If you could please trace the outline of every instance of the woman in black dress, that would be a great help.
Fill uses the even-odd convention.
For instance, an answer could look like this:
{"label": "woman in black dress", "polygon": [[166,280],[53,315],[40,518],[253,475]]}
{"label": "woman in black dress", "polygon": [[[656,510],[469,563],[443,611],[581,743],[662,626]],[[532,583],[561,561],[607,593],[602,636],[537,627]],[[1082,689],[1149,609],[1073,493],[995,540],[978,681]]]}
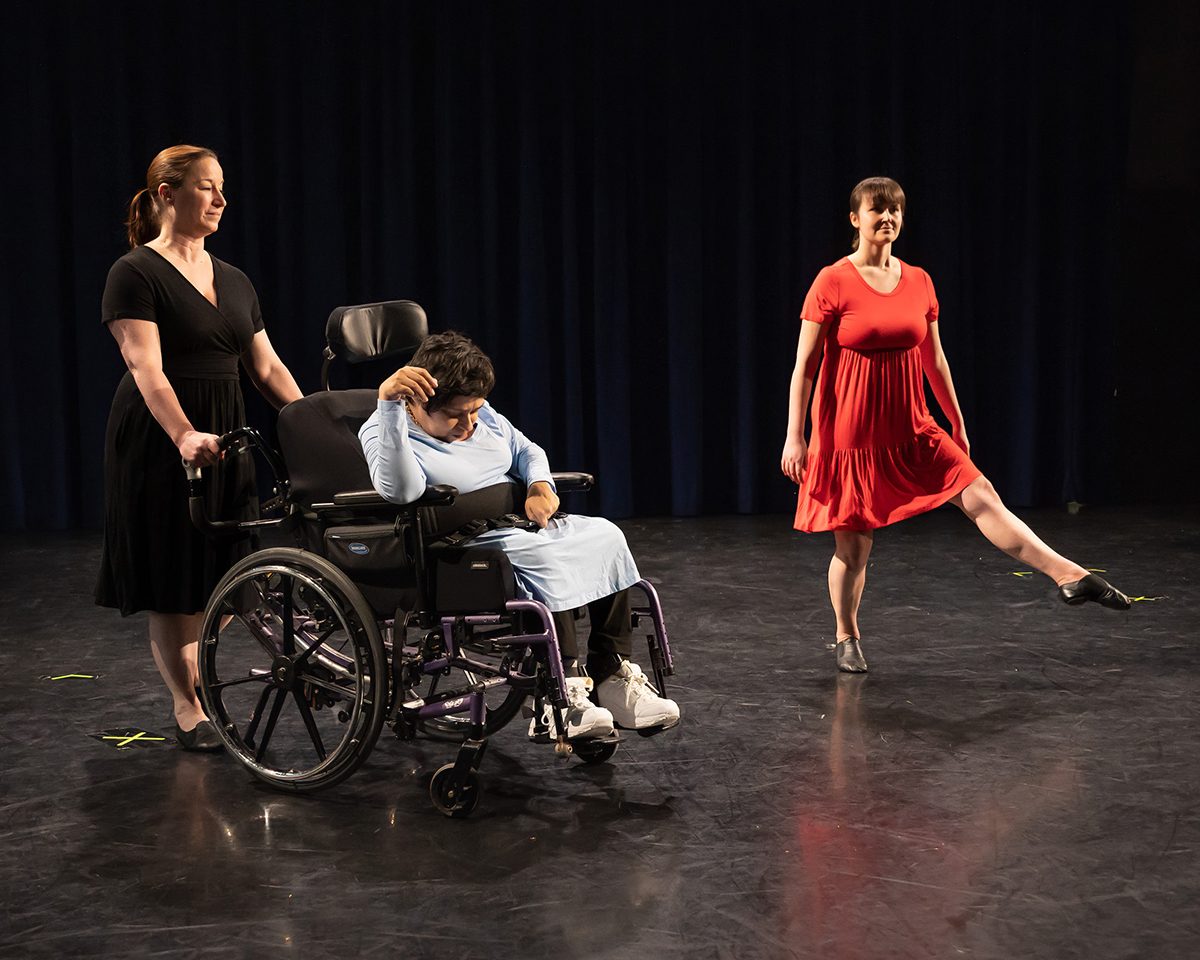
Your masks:
{"label": "woman in black dress", "polygon": [[215,152],[184,144],[161,151],[148,168],[146,186],[132,199],[127,223],[131,250],[110,269],[102,303],[102,318],[117,341],[128,370],[117,389],[108,423],[105,451],[105,539],[95,601],[127,614],[149,610],[149,637],[154,660],[172,696],[179,743],[188,749],[217,749],[221,744],[196,695],[198,633],[206,600],[226,569],[249,549],[247,541],[211,541],[193,528],[188,517],[186,479],[180,460],[209,469],[208,491],[210,515],[247,520],[257,515],[254,472],[249,456],[220,460],[217,437],[246,422],[239,382],[239,361],[256,386],[277,409],[302,395],[293,377],[276,354],[265,332],[255,291],[244,273],[205,252],[205,238],[216,231],[226,206],[223,174]]}

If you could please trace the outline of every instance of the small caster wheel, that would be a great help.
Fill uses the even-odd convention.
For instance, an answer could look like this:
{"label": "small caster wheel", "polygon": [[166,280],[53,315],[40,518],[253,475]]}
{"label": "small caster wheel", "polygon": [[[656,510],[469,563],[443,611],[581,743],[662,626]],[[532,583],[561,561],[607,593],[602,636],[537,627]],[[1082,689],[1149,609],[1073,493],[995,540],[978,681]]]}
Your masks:
{"label": "small caster wheel", "polygon": [[475,770],[468,771],[466,782],[457,793],[452,786],[454,763],[448,763],[437,770],[431,780],[429,790],[431,800],[436,808],[447,817],[462,818],[469,816],[477,806],[482,792],[481,779]]}
{"label": "small caster wheel", "polygon": [[607,761],[615,754],[620,741],[599,740],[576,740],[573,745],[575,755],[583,762],[588,765],[600,763]]}

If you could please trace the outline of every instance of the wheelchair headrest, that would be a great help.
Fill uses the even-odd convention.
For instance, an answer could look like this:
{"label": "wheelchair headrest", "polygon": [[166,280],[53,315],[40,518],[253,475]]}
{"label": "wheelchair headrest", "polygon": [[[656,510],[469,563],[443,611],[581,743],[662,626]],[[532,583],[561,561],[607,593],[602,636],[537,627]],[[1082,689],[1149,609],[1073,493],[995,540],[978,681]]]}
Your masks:
{"label": "wheelchair headrest", "polygon": [[313,393],[289,404],[280,411],[277,428],[281,450],[288,472],[292,496],[303,505],[331,501],[335,493],[371,489],[370,475],[358,437],[358,430],[377,407],[377,390],[358,389]]}
{"label": "wheelchair headrest", "polygon": [[330,353],[350,363],[355,363],[384,358],[416,348],[428,333],[428,323],[425,311],[419,304],[408,300],[396,300],[377,303],[338,307],[331,312],[326,324],[326,338]]}

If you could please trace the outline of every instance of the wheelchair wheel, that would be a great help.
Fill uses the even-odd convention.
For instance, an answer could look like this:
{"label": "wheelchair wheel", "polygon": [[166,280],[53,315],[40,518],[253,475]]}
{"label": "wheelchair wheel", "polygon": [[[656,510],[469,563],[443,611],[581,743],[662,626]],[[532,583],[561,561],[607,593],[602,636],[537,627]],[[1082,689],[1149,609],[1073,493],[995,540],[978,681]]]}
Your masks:
{"label": "wheelchair wheel", "polygon": [[349,776],[366,758],[378,738],[386,714],[388,670],[379,628],[365,600],[344,574],[322,557],[294,548],[273,548],[249,555],[229,570],[210,599],[203,624],[198,658],[203,703],[230,752],[257,777],[277,787],[301,793],[331,786]]}
{"label": "wheelchair wheel", "polygon": [[450,784],[455,764],[449,763],[437,769],[431,780],[429,790],[431,799],[435,807],[446,816],[454,818],[463,818],[470,815],[478,805],[482,792],[482,784],[478,773],[473,769],[468,771],[466,782],[462,789],[456,793]]}

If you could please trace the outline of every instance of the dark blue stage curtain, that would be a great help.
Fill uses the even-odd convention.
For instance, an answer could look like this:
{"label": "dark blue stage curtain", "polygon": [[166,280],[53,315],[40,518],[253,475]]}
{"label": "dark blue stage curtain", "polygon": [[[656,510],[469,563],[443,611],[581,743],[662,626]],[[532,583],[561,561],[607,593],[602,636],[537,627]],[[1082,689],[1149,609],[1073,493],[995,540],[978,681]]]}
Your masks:
{"label": "dark blue stage curtain", "polygon": [[[4,30],[4,304],[2,524],[13,529],[100,525],[102,440],[110,397],[124,366],[97,317],[107,268],[123,251],[123,210],[157,148],[184,140],[214,146],[224,162],[230,207],[210,250],[248,272],[260,294],[269,334],[305,389],[316,389],[325,315],[336,305],[406,297],[426,305],[434,329],[457,328],[476,338],[497,361],[495,404],[547,449],[556,467],[593,470],[601,480],[588,509],[614,516],[789,511],[795,491],[778,470],[801,301],[817,270],[849,251],[846,197],[858,178],[884,172],[902,181],[911,205],[898,255],[931,271],[940,296],[943,332],[978,463],[1016,505],[1112,497],[1112,462],[1121,449],[1102,420],[1113,412],[1120,280],[1117,212],[1125,185],[1134,35],[1129,14],[1098,15],[1094,4],[826,4],[373,2],[175,6],[129,3],[27,5]],[[269,413],[256,402],[251,418],[266,425]]]}

